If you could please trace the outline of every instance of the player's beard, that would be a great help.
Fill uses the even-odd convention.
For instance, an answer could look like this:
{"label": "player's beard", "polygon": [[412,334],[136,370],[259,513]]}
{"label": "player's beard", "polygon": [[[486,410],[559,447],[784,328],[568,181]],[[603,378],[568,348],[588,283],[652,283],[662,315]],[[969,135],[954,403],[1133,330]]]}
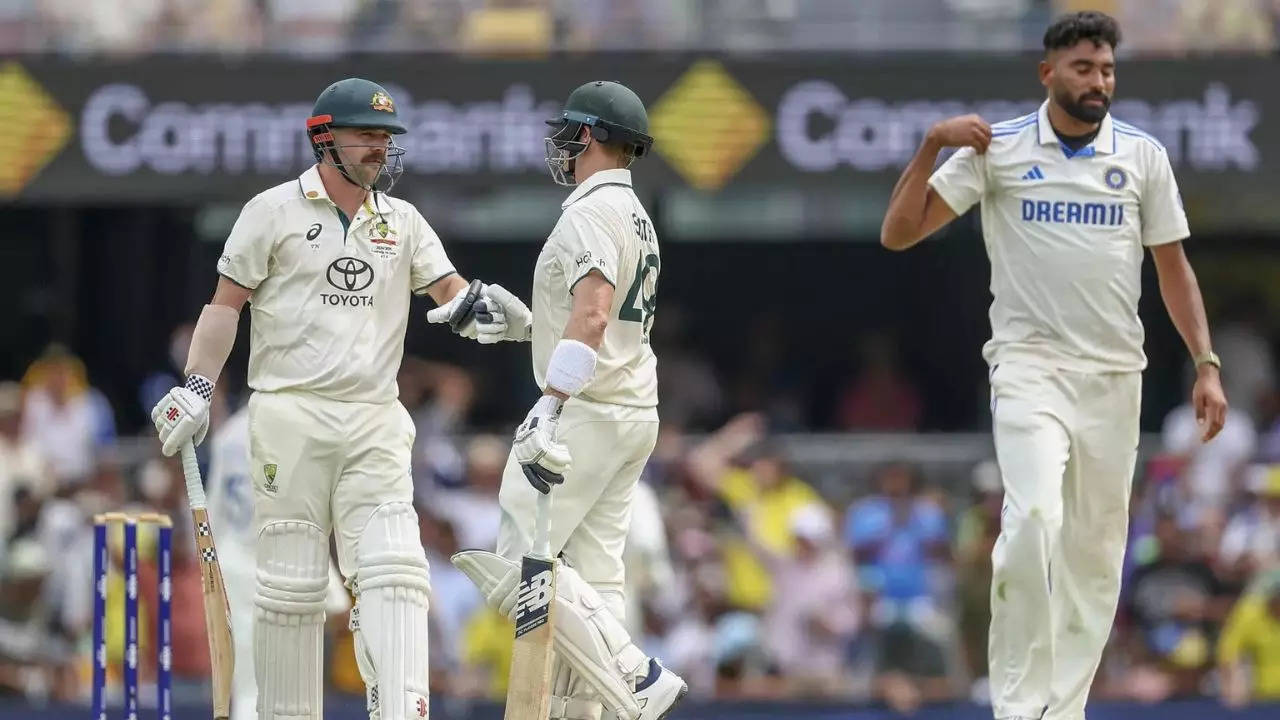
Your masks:
{"label": "player's beard", "polygon": [[[1074,99],[1068,89],[1057,89],[1054,94],[1055,102],[1072,117],[1083,122],[1092,123],[1101,122],[1109,110],[1111,98],[1104,93],[1089,91]],[[1085,104],[1090,100],[1100,100],[1101,104]]]}

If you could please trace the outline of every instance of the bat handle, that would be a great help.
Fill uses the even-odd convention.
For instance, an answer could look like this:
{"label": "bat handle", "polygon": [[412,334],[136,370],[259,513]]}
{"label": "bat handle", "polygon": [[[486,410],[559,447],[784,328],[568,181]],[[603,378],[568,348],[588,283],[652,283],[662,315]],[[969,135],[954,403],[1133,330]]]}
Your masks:
{"label": "bat handle", "polygon": [[551,493],[538,493],[537,498],[533,554],[544,559],[551,559],[550,542],[550,526]]}
{"label": "bat handle", "polygon": [[206,508],[206,499],[194,446],[191,442],[187,442],[182,445],[181,450],[182,465],[186,483],[189,506],[193,510]]}

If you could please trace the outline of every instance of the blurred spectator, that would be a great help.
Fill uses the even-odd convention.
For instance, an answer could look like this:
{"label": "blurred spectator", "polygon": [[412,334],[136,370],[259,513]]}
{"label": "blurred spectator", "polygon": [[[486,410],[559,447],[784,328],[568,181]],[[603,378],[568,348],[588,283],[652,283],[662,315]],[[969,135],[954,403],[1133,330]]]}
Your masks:
{"label": "blurred spectator", "polygon": [[23,413],[23,436],[37,447],[48,463],[59,492],[66,492],[85,483],[94,469],[100,450],[110,446],[115,440],[114,418],[109,403],[100,392],[89,386],[84,364],[60,346],[52,346],[29,367],[23,381],[26,391]]}
{"label": "blurred spectator", "polygon": [[347,50],[347,28],[355,17],[360,0],[263,0],[262,4],[269,21],[266,37],[267,46],[277,51],[319,55],[337,55]]}
{"label": "blurred spectator", "polygon": [[894,607],[885,610],[894,614],[906,611],[915,602],[931,604],[929,574],[931,566],[949,559],[947,523],[942,510],[932,499],[923,496],[917,471],[903,463],[892,463],[881,468],[876,476],[877,493],[855,503],[849,508],[845,524],[845,541],[854,554],[865,586],[877,593],[881,600]]}
{"label": "blurred spectator", "polygon": [[1136,662],[1128,683],[1135,699],[1152,702],[1196,693],[1210,665],[1214,630],[1226,609],[1224,591],[1206,559],[1198,554],[1192,545],[1194,537],[1180,528],[1175,516],[1164,512],[1155,521],[1154,533],[1158,554],[1154,560],[1136,570],[1125,595],[1124,608],[1135,634],[1131,646]]}
{"label": "blurred spectator", "polygon": [[45,496],[53,491],[42,456],[32,439],[20,435],[22,404],[21,386],[13,382],[1,382],[0,387],[0,562],[4,557],[7,544],[10,538],[18,529],[15,493],[20,490],[39,496]]}
{"label": "blurred spectator", "polygon": [[[1257,293],[1245,293],[1224,307],[1219,322],[1213,325],[1213,343],[1223,362],[1222,384],[1231,407],[1241,411],[1254,422],[1262,420],[1262,412],[1270,396],[1278,389],[1276,357],[1266,336],[1269,306],[1265,297]],[[1228,2],[1219,5],[1239,4]],[[1249,3],[1254,0],[1240,0]],[[1207,5],[1203,0],[1196,1]]]}
{"label": "blurred spectator", "polygon": [[677,614],[680,610],[678,595],[675,591],[676,584],[666,537],[666,528],[659,499],[649,482],[643,477],[635,486],[632,508],[632,517],[624,550],[626,615],[624,621],[632,638],[643,638],[646,634],[646,620],[656,613],[665,616]]}
{"label": "blurred spectator", "polygon": [[956,541],[956,566],[958,613],[957,624],[968,676],[974,680],[973,695],[979,699],[987,696],[985,680],[988,673],[988,630],[990,623],[990,590],[993,576],[992,553],[1000,528],[1003,493],[1002,481],[997,463],[993,460],[987,460],[974,467],[972,474],[973,502],[961,515],[957,524]]}
{"label": "blurred spectator", "polygon": [[460,47],[464,50],[492,53],[525,53],[550,50],[553,38],[553,26],[548,0],[484,0],[481,5],[465,16],[458,37]]}
{"label": "blurred spectator", "polygon": [[498,495],[510,445],[506,440],[494,435],[476,435],[471,438],[466,447],[467,484],[459,488],[442,488],[430,494],[430,505],[434,514],[448,524],[460,548],[493,550],[496,546],[501,515]]}
{"label": "blurred spectator", "polygon": [[851,505],[845,520],[845,540],[857,561],[860,583],[871,600],[870,624],[875,630],[876,694],[897,712],[911,712],[923,702],[940,700],[951,696],[944,643],[953,626],[931,591],[931,574],[949,559],[946,519],[940,506],[921,492],[921,481],[916,470],[906,464],[893,463],[880,468],[874,481],[878,492]]}
{"label": "blurred spectator", "polygon": [[922,415],[922,403],[919,393],[911,382],[901,371],[902,366],[893,343],[887,336],[876,334],[864,338],[859,349],[860,359],[860,370],[856,379],[841,392],[835,424],[840,430],[866,431],[907,431],[917,429]]}
{"label": "blurred spectator", "polygon": [[1241,581],[1261,572],[1280,566],[1280,465],[1262,465],[1251,467],[1248,472],[1247,489],[1254,500],[1230,519],[1222,536],[1218,557],[1223,574],[1228,578]]}
{"label": "blurred spectator", "polygon": [[51,696],[70,697],[67,671],[72,657],[71,648],[62,638],[49,632],[53,621],[46,600],[47,589],[44,583],[51,568],[52,559],[34,538],[23,538],[14,542],[0,571],[0,694],[16,694],[31,700],[48,700]]}
{"label": "blurred spectator", "polygon": [[[764,421],[758,414],[744,414],[733,419],[690,453],[689,468],[697,483],[711,491],[731,510],[744,514],[749,520],[746,530],[752,540],[771,552],[788,555],[794,548],[794,536],[791,529],[792,515],[800,509],[821,501],[816,491],[793,474],[787,466],[782,449],[776,442],[764,439]],[[724,546],[724,560],[727,576],[729,604],[737,608],[763,610],[771,600],[772,587],[768,573],[748,547],[742,543],[730,541]]]}
{"label": "blurred spectator", "polygon": [[1240,708],[1252,702],[1280,702],[1280,573],[1272,572],[1260,578],[1255,589],[1243,595],[1232,609],[1226,621],[1218,646],[1218,661],[1222,674],[1222,701],[1229,707]]}
{"label": "blurred spectator", "polygon": [[430,496],[437,486],[459,486],[465,482],[465,459],[456,444],[456,437],[465,424],[475,399],[475,384],[469,373],[458,367],[405,355],[397,380],[400,392],[399,399],[409,412],[416,429],[412,463],[416,497],[419,502]]}
{"label": "blurred spectator", "polygon": [[1189,522],[1203,522],[1209,513],[1221,513],[1236,493],[1232,481],[1244,465],[1253,455],[1257,442],[1257,436],[1252,420],[1246,412],[1230,406],[1222,431],[1208,443],[1202,441],[1203,430],[1196,419],[1194,407],[1188,402],[1175,408],[1165,417],[1162,434],[1163,450],[1185,464],[1181,475],[1187,489],[1190,506],[1182,508],[1180,513]]}
{"label": "blurred spectator", "polygon": [[451,564],[450,557],[461,549],[452,524],[434,515],[431,508],[418,507],[421,539],[426,552],[431,574],[429,654],[432,689],[449,694],[472,695],[483,688],[472,688],[462,674],[462,659],[460,655],[464,630],[469,619],[484,606],[483,599],[473,582]]}
{"label": "blurred spectator", "polygon": [[661,401],[659,410],[664,428],[673,427],[683,430],[709,430],[711,423],[721,418],[725,402],[723,389],[713,367],[707,358],[695,349],[686,324],[686,314],[677,307],[664,308],[661,321],[654,324],[652,343],[659,358],[658,372]]}
{"label": "blurred spectator", "polygon": [[848,645],[859,625],[859,614],[854,577],[847,559],[839,550],[829,509],[820,504],[804,506],[792,514],[790,528],[795,540],[794,552],[785,555],[769,551],[758,543],[752,543],[771,573],[774,584],[778,589],[764,618],[764,646],[788,684],[788,694],[794,697],[810,698],[843,696],[849,685],[845,674],[844,661]]}

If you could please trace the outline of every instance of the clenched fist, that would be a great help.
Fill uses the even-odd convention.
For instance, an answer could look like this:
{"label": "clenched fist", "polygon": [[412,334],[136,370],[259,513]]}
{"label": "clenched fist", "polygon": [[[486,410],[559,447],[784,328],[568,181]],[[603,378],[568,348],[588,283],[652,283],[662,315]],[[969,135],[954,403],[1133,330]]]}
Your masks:
{"label": "clenched fist", "polygon": [[991,141],[992,133],[990,125],[975,113],[951,118],[936,123],[928,132],[927,139],[942,147],[972,147],[980,154],[985,153]]}

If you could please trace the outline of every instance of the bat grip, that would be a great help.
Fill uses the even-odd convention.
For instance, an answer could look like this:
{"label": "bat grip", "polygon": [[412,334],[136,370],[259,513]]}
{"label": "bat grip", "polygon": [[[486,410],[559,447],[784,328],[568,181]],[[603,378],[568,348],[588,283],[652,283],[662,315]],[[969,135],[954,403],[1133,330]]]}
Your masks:
{"label": "bat grip", "polygon": [[544,559],[551,559],[550,542],[550,525],[551,493],[538,493],[537,498],[533,554]]}
{"label": "bat grip", "polygon": [[181,457],[190,508],[194,510],[206,508],[206,499],[194,446],[190,441],[181,446]]}

